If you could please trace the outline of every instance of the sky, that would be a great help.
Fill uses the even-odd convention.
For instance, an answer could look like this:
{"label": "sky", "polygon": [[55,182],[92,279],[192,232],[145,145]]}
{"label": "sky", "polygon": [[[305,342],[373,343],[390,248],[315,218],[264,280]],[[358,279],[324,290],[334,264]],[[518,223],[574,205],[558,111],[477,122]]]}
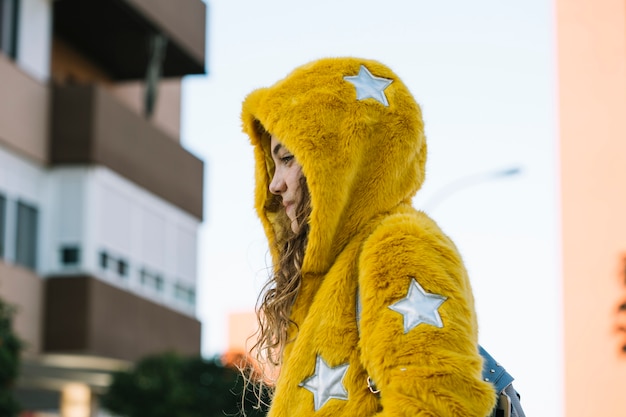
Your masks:
{"label": "sky", "polygon": [[[253,151],[241,129],[240,114],[242,100],[254,89],[271,85],[302,64],[327,56],[356,56],[382,61],[401,77],[422,107],[429,150],[425,183],[413,203],[430,214],[457,245],[470,274],[480,326],[480,342],[515,378],[527,415],[561,415],[561,408],[560,281],[558,258],[556,80],[553,4],[545,1],[457,0],[443,1],[299,0],[208,0],[207,75],[186,77],[183,84],[182,143],[205,162],[205,218],[200,231],[199,258],[198,315],[203,324],[203,354],[216,354],[226,350],[228,313],[253,310],[270,262],[265,239],[253,209]],[[519,169],[516,175],[498,176],[498,171]]]}

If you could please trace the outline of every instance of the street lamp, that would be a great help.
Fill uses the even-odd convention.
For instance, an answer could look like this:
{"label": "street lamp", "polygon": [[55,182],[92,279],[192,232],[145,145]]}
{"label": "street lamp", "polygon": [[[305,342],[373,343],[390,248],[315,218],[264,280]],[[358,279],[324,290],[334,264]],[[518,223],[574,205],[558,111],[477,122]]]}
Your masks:
{"label": "street lamp", "polygon": [[516,175],[521,172],[521,168],[517,167],[474,174],[462,177],[444,186],[434,193],[426,202],[423,206],[423,210],[427,212],[430,211],[448,197],[461,189],[484,182]]}

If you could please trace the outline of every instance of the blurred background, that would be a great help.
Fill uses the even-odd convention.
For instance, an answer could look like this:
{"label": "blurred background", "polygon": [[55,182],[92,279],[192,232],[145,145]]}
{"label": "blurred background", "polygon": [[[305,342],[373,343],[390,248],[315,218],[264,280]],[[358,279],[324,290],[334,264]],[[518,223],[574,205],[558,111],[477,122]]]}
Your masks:
{"label": "blurred background", "polygon": [[[457,244],[471,276],[480,326],[480,342],[514,376],[527,416],[624,416],[626,405],[621,396],[626,375],[626,197],[622,191],[626,173],[626,3],[584,0],[505,2],[492,0],[427,2],[423,1],[145,0],[0,0],[0,415],[28,417],[156,416],[189,407],[189,415],[220,415],[246,396],[233,395],[233,404],[220,402],[236,382],[236,367],[247,353],[256,324],[254,307],[270,265],[265,239],[253,210],[253,155],[239,120],[241,101],[254,89],[273,84],[301,64],[326,56],[359,56],[384,62],[402,78],[422,106],[429,149],[426,181],[413,203],[431,215]],[[182,403],[180,391],[194,392],[199,404]]]}

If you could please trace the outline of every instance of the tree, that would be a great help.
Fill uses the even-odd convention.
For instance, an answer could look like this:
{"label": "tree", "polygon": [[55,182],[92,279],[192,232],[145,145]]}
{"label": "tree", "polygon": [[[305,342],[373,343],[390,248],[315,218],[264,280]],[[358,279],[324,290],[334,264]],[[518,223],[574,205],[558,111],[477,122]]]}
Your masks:
{"label": "tree", "polygon": [[20,409],[19,405],[12,395],[11,390],[13,384],[17,377],[20,364],[20,355],[23,344],[13,331],[12,322],[14,309],[0,299],[0,416],[14,417],[19,413]]}
{"label": "tree", "polygon": [[184,357],[170,353],[143,358],[132,370],[114,373],[113,381],[108,391],[101,400],[102,406],[115,414],[126,417],[218,417],[241,415],[242,406],[247,416],[252,417],[265,416],[267,409],[253,409],[257,401],[252,389],[245,386],[243,378],[237,369],[223,364],[218,358],[206,359],[199,357]]}

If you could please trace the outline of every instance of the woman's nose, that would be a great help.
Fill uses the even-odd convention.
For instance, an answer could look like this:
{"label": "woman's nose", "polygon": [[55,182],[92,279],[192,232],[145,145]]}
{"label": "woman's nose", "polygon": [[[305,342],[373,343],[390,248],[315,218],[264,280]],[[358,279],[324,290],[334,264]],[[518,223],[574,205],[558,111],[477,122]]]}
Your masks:
{"label": "woman's nose", "polygon": [[269,190],[272,194],[279,195],[283,192],[284,192],[285,187],[285,183],[282,178],[278,173],[275,173],[275,174],[271,181],[269,186]]}

